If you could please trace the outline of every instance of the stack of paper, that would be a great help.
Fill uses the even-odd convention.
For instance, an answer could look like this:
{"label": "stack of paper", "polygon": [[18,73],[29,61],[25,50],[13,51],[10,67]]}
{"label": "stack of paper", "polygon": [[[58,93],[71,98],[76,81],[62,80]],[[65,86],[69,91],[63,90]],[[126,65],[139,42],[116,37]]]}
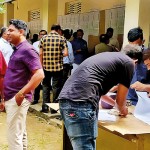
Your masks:
{"label": "stack of paper", "polygon": [[134,116],[137,118],[150,125],[150,99],[147,94],[147,92],[137,92],[138,98],[138,102],[135,108],[134,112]]}

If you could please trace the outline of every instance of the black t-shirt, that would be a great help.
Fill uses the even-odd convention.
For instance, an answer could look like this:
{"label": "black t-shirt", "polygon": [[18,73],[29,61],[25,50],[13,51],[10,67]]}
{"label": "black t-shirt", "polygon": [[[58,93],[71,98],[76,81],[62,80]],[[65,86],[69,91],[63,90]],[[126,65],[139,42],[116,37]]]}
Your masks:
{"label": "black t-shirt", "polygon": [[124,54],[120,52],[105,52],[93,56],[87,59],[79,65],[79,66],[66,82],[58,98],[59,99],[67,99],[73,101],[88,101],[92,102],[95,107],[97,107],[99,102],[100,96],[106,94],[113,86],[118,84],[118,83],[122,84],[128,88],[129,88],[133,73],[134,69],[134,65],[132,61],[129,57]]}

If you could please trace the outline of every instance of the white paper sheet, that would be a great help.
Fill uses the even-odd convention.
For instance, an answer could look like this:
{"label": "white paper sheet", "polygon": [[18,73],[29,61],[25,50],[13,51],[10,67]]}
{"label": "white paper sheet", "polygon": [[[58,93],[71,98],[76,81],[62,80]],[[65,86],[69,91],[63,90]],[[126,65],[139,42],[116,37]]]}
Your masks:
{"label": "white paper sheet", "polygon": [[118,120],[118,116],[113,115],[108,112],[110,112],[110,108],[109,110],[105,109],[99,109],[98,118],[99,121],[102,122],[114,122]]}
{"label": "white paper sheet", "polygon": [[150,125],[150,99],[147,94],[147,92],[137,92],[138,98],[138,102],[135,108],[134,112],[134,116],[140,120]]}

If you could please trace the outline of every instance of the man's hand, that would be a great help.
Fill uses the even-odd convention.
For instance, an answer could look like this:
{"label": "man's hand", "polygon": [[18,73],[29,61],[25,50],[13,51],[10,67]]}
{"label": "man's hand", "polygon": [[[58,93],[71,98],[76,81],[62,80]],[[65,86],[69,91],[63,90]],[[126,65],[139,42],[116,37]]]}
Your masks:
{"label": "man's hand", "polygon": [[114,86],[108,91],[111,92],[116,92],[118,89],[118,85]]}
{"label": "man's hand", "polygon": [[121,109],[119,114],[120,116],[124,116],[125,117],[128,113],[128,108],[126,106],[122,109]]}
{"label": "man's hand", "polygon": [[116,102],[115,107],[119,112],[119,116],[123,116],[124,117],[128,114],[128,110],[127,106],[124,106],[120,107]]}
{"label": "man's hand", "polygon": [[18,92],[15,97],[16,102],[19,107],[21,105],[23,100],[25,97],[22,93]]}
{"label": "man's hand", "polygon": [[4,101],[0,102],[0,111],[4,111],[5,105]]}
{"label": "man's hand", "polygon": [[140,91],[145,91],[145,85],[138,81],[134,83],[130,86],[133,90],[134,89]]}
{"label": "man's hand", "polygon": [[75,53],[80,53],[81,51],[81,49],[79,49],[75,51],[77,52]]}

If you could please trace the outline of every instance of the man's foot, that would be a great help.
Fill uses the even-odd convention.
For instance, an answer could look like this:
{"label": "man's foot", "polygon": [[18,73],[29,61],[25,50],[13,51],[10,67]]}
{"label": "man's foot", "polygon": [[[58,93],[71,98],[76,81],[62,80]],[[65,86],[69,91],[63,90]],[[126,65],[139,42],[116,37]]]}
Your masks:
{"label": "man's foot", "polygon": [[34,101],[30,104],[33,105],[34,105],[38,103],[38,101]]}

